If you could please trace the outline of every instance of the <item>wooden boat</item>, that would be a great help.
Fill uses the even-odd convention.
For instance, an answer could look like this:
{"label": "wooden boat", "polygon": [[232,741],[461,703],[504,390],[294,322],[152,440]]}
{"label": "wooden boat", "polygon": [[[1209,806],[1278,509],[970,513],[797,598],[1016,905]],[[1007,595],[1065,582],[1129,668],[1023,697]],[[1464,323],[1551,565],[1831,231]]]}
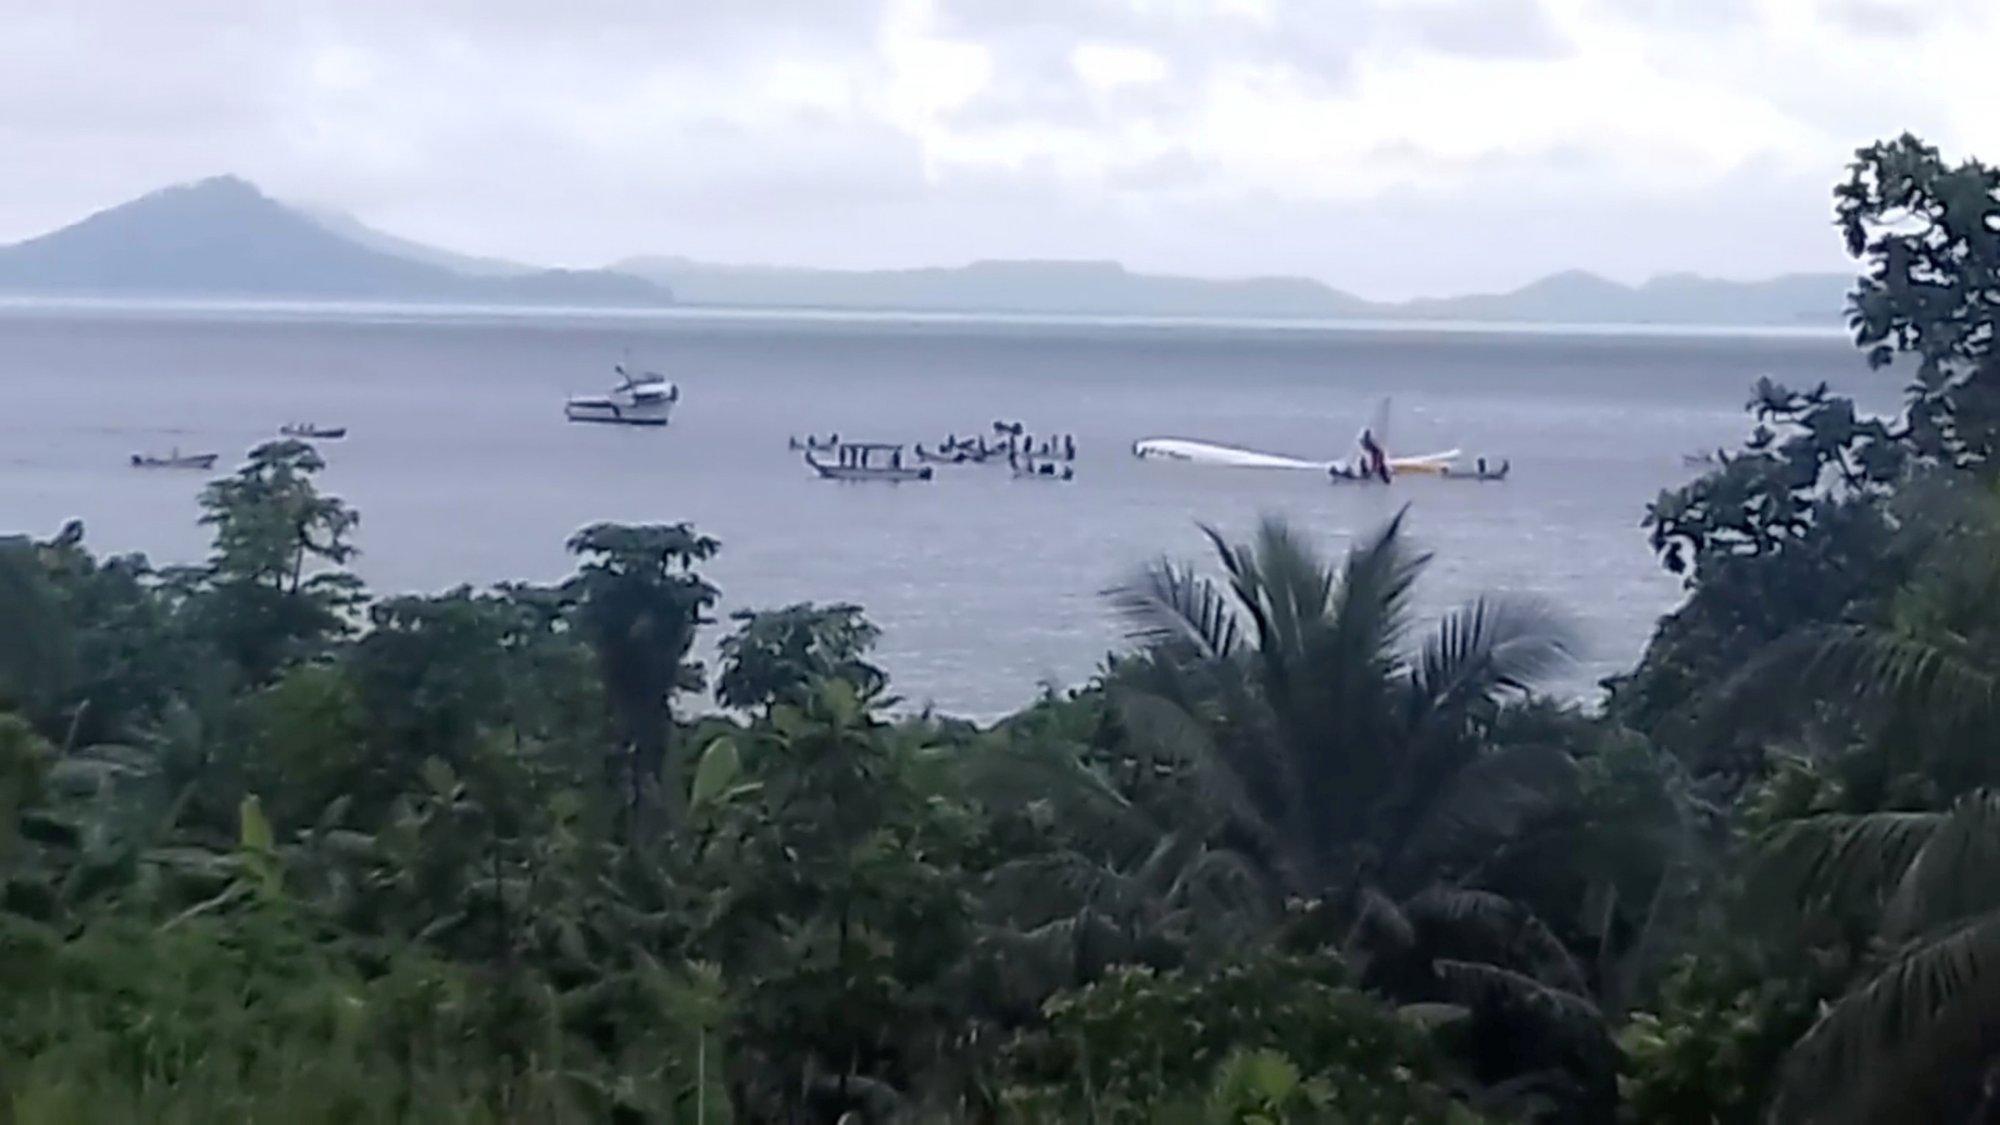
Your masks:
{"label": "wooden boat", "polygon": [[1027,480],[1061,482],[1071,481],[1074,477],[1074,468],[1068,465],[1059,465],[1053,462],[1045,462],[1038,466],[1016,466],[1013,472],[1014,478],[1018,480]]}
{"label": "wooden boat", "polygon": [[986,458],[963,448],[954,448],[948,447],[942,452],[932,452],[919,443],[912,449],[917,460],[930,464],[945,465],[962,465],[982,462]]}
{"label": "wooden boat", "polygon": [[899,482],[932,480],[933,470],[930,466],[906,467],[903,462],[903,445],[891,443],[843,442],[835,452],[836,460],[830,463],[819,460],[811,450],[805,451],[804,460],[821,478],[848,481],[876,481]]}
{"label": "wooden boat", "polygon": [[309,423],[293,423],[280,426],[280,435],[298,438],[320,440],[342,440],[347,434],[347,427],[324,427]]}
{"label": "wooden boat", "polygon": [[220,455],[216,453],[183,454],[177,448],[165,455],[147,454],[132,454],[130,461],[132,467],[194,469],[205,470],[212,469]]}

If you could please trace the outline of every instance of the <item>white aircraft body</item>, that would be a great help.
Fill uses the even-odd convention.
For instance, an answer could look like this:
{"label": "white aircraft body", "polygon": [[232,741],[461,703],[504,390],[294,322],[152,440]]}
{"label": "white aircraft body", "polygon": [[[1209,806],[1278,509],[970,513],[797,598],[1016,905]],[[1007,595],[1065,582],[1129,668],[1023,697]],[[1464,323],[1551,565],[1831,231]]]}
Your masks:
{"label": "white aircraft body", "polygon": [[1283,455],[1260,452],[1222,444],[1191,439],[1169,438],[1146,438],[1134,444],[1134,455],[1142,458],[1171,460],[1230,467],[1328,472],[1332,467],[1332,461],[1309,461]]}
{"label": "white aircraft body", "polygon": [[1411,456],[1393,456],[1385,452],[1388,404],[1385,398],[1377,408],[1374,418],[1358,432],[1352,452],[1346,457],[1327,460],[1312,460],[1189,438],[1167,437],[1146,438],[1134,443],[1133,454],[1143,459],[1158,459],[1221,467],[1281,470],[1302,470],[1326,473],[1337,478],[1356,480],[1386,480],[1398,473],[1443,474],[1461,454],[1458,449]]}

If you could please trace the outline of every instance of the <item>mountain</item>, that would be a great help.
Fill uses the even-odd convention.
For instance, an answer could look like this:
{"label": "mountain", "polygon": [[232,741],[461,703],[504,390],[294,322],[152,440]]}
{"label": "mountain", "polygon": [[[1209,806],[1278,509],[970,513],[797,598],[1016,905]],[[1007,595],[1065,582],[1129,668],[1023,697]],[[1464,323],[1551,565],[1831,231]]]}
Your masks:
{"label": "mountain", "polygon": [[1781,326],[1838,325],[1852,277],[1840,274],[1800,274],[1742,283],[1683,274],[1663,275],[1634,288],[1581,270],[1558,273],[1508,292],[1375,303],[1309,279],[1276,277],[1241,280],[1217,280],[1132,273],[1113,261],[982,261],[956,268],[852,271],[710,264],[677,257],[639,257],[613,267],[669,285],[683,302],[702,305],[877,310],[1267,318],[1421,319],[1504,322],[1755,325]]}
{"label": "mountain", "polygon": [[555,270],[443,250],[376,230],[343,213],[296,207],[272,199],[244,180],[225,176],[156,191],[43,236],[0,248],[0,294],[55,296],[194,297],[650,307],[680,299],[693,304],[734,307],[1126,316],[1805,326],[1840,324],[1852,278],[1842,274],[1795,274],[1759,281],[1733,281],[1670,273],[1633,287],[1579,270],[1554,274],[1509,292],[1375,303],[1304,277],[1215,279],[1136,273],[1113,261],[986,260],[959,267],[877,270],[836,270],[711,264],[675,257],[638,257],[603,270]]}
{"label": "mountain", "polygon": [[393,251],[378,239],[359,239],[307,213],[271,199],[244,180],[226,176],[159,190],[45,235],[0,248],[0,292],[31,295],[312,299],[431,302],[649,306],[670,302],[671,293],[654,282],[611,271],[532,270],[509,276],[479,276],[436,260]]}
{"label": "mountain", "polygon": [[1854,277],[1843,274],[1793,274],[1760,281],[1730,281],[1689,274],[1661,275],[1633,288],[1583,271],[1572,271],[1549,276],[1507,293],[1416,300],[1395,306],[1392,314],[1440,320],[1801,326],[1839,324]]}
{"label": "mountain", "polygon": [[674,257],[641,257],[617,263],[613,268],[669,285],[683,302],[706,305],[1008,313],[1063,313],[1089,315],[1267,317],[1345,317],[1370,315],[1370,303],[1312,280],[1298,278],[1208,279],[1141,274],[1109,261],[979,261],[963,267],[849,271],[707,264]]}
{"label": "mountain", "polygon": [[293,206],[333,234],[364,247],[394,256],[441,267],[460,274],[477,277],[518,277],[543,272],[543,268],[505,259],[464,254],[407,239],[370,227],[352,215],[333,209],[294,204]]}

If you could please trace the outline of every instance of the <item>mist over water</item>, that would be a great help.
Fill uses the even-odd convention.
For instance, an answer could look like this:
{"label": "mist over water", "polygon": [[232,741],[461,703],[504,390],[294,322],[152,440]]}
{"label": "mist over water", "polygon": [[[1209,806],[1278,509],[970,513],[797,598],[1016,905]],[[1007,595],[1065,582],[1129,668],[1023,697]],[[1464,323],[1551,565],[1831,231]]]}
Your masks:
{"label": "mist over water", "polygon": [[[988,717],[1028,701],[1041,682],[1080,683],[1121,640],[1100,592],[1162,553],[1208,562],[1199,522],[1242,535],[1263,512],[1284,514],[1334,549],[1409,505],[1411,531],[1436,557],[1419,597],[1426,613],[1485,589],[1534,592],[1569,609],[1587,646],[1565,688],[1578,693],[1631,664],[1680,586],[1653,561],[1638,523],[1655,493],[1692,475],[1682,454],[1736,444],[1750,425],[1741,408],[1757,376],[1806,385],[1825,380],[1871,407],[1888,407],[1897,388],[1838,336],[1590,333],[864,317],[390,315],[2,308],[0,321],[0,530],[50,534],[65,518],[82,518],[96,550],[145,550],[157,564],[199,560],[207,548],[194,499],[209,474],[130,469],[138,451],[220,451],[225,465],[290,420],[351,427],[348,440],[326,444],[323,484],[362,512],[356,568],[378,594],[511,580],[556,581],[570,570],[562,542],[589,521],[691,521],[725,545],[709,572],[729,610],[808,600],[860,602],[886,632],[880,655],[905,700]],[[791,433],[927,443],[989,430],[994,419],[1023,420],[1034,434],[1074,433],[1080,450],[1073,483],[1015,482],[1004,467],[941,468],[935,482],[897,486],[820,482],[785,447]],[[1514,465],[1505,484],[1405,479],[1388,488],[1334,486],[1315,474],[1213,469],[1133,460],[1130,443],[1148,435],[1194,437],[1305,457],[1340,456],[1380,397],[1392,395],[1391,452],[1457,449]],[[662,369],[683,387],[675,423],[666,432],[564,423],[565,395],[603,390],[626,352],[638,365]]]}

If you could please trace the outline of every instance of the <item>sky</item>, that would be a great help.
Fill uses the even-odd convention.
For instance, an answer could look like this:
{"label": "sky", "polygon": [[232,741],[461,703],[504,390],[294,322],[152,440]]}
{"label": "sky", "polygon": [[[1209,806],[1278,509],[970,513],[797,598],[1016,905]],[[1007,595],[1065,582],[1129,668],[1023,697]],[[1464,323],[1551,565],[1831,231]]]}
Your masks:
{"label": "sky", "polygon": [[1829,190],[1857,146],[1910,129],[1954,155],[2000,160],[2000,0],[270,0],[0,0],[0,240],[28,237],[166,184],[233,172],[279,198],[340,209],[395,235],[539,264],[593,266],[636,254],[832,267],[898,267],[997,258],[1117,259],[1136,269],[1215,276],[1305,275],[1374,299],[1504,289],[1558,269],[1583,268],[1628,281],[1679,270],[1736,278],[1847,267],[1830,221]]}

